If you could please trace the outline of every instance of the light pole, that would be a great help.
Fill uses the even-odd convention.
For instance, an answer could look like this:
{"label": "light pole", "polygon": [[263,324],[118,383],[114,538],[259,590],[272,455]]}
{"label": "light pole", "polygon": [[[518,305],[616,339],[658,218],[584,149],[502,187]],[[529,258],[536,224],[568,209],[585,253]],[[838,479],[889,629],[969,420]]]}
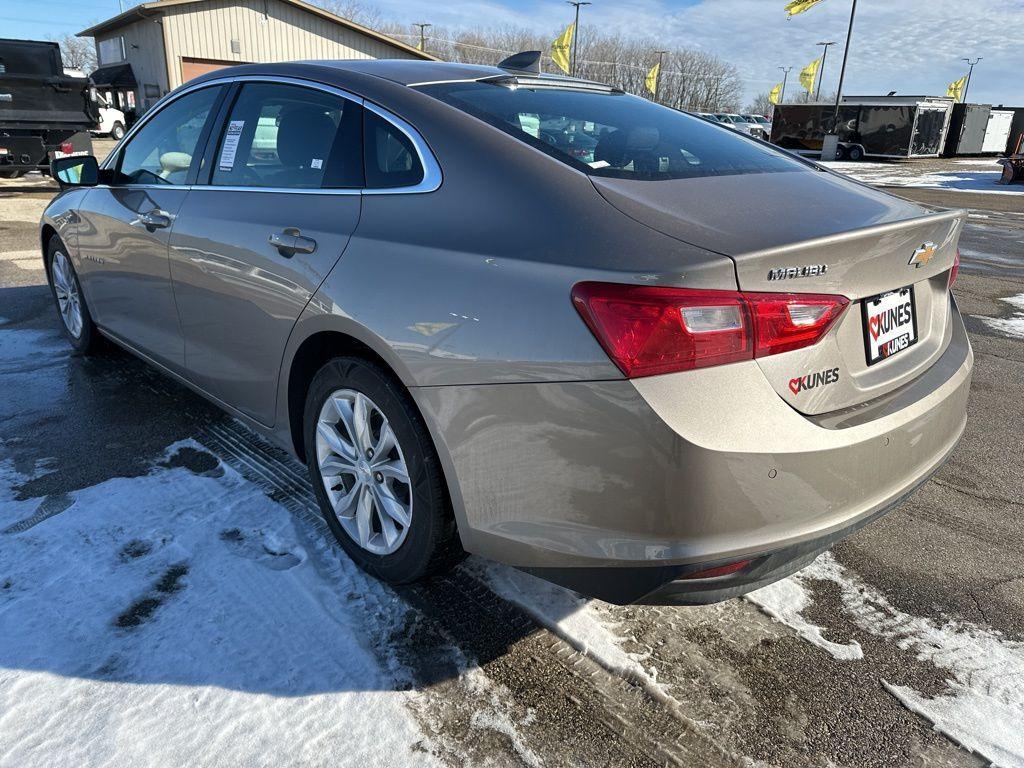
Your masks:
{"label": "light pole", "polygon": [[419,27],[420,31],[420,50],[426,54],[425,39],[425,29],[433,25],[429,23],[414,23],[413,26]]}
{"label": "light pole", "polygon": [[577,56],[579,33],[579,18],[580,6],[593,4],[589,1],[577,0],[567,0],[567,3],[575,7],[575,16],[571,58],[570,72],[571,76],[575,77],[577,68]]}
{"label": "light pole", "polygon": [[784,99],[785,91],[789,73],[793,67],[781,67],[776,67],[784,72],[784,78],[780,95],[779,100],[779,104],[783,103]]}
{"label": "light pole", "polygon": [[815,45],[823,47],[823,53],[821,59],[821,64],[819,70],[819,75],[817,91],[815,98],[816,101],[821,95],[821,88],[823,80],[824,71],[828,48],[837,43],[834,41],[822,41]]}
{"label": "light pole", "polygon": [[967,95],[969,88],[974,66],[984,58],[982,57],[977,57],[973,62],[968,58],[961,59],[969,64],[969,71],[962,98],[962,102],[966,103],[967,99]]}
{"label": "light pole", "polygon": [[836,97],[833,121],[832,133],[838,134],[838,119],[846,68],[851,42],[857,4],[857,0],[852,0],[852,4],[847,36],[845,44],[844,54]]}

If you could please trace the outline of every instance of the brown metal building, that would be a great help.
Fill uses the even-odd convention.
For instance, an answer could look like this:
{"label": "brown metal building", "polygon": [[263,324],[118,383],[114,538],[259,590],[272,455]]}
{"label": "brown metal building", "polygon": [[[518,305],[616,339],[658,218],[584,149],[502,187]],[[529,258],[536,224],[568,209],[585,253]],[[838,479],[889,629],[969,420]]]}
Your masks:
{"label": "brown metal building", "polygon": [[79,33],[83,37],[94,37],[100,66],[92,76],[100,90],[112,95],[121,109],[141,114],[170,90],[207,71],[242,63],[314,59],[436,58],[413,47],[300,0],[159,0],[143,3]]}

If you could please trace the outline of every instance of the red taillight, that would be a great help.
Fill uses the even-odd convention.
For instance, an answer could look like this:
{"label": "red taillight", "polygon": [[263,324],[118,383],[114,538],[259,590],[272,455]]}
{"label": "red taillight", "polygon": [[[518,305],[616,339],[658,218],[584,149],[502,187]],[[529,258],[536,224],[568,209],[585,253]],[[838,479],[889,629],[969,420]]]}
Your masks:
{"label": "red taillight", "polygon": [[754,561],[747,559],[719,566],[709,568],[681,576],[680,579],[686,580],[705,579],[715,578],[733,574],[743,570]]}
{"label": "red taillight", "polygon": [[849,299],[841,296],[757,293],[584,282],[576,285],[572,293],[574,305],[611,359],[627,377],[633,378],[718,365],[775,354],[814,344],[826,334],[845,309]]}
{"label": "red taillight", "polygon": [[73,145],[71,141],[65,141],[60,144],[60,152],[65,155],[69,155],[73,153],[74,149]]}
{"label": "red taillight", "polygon": [[957,248],[953,265],[950,271],[948,282],[948,289],[952,288],[957,279],[960,265],[960,252]]}

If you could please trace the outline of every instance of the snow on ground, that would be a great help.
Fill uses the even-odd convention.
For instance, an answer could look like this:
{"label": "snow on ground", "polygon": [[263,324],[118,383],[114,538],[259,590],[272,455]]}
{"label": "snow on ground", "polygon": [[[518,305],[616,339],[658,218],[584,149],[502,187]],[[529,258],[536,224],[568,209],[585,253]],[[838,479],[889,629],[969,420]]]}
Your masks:
{"label": "snow on ground", "polygon": [[943,189],[967,192],[1024,196],[1024,185],[1000,185],[996,183],[1001,174],[1002,168],[992,160],[970,160],[956,162],[957,168],[948,170],[927,169],[913,161],[894,163],[864,162],[839,162],[815,161],[825,167],[871,185]]}
{"label": "snow on ground", "polygon": [[1004,318],[985,316],[976,316],[992,329],[1012,338],[1024,339],[1024,293],[1000,299],[1009,304],[1017,310],[1010,317]]}
{"label": "snow on ground", "polygon": [[[0,462],[0,766],[68,766],[434,765],[380,646],[390,633],[389,618],[402,612],[389,591],[374,585],[331,547],[308,541],[285,509],[192,441],[172,446],[166,460],[142,478],[115,478],[58,499],[17,500],[11,488],[28,479]],[[17,355],[24,338],[4,333],[5,358]]]}
{"label": "snow on ground", "polygon": [[1024,766],[1024,643],[1007,640],[1000,633],[963,622],[950,621],[940,624],[933,620],[909,615],[892,606],[886,597],[840,565],[831,553],[825,553],[806,569],[782,583],[754,592],[747,598],[803,636],[841,659],[851,658],[846,646],[816,640],[822,633],[808,630],[810,623],[801,614],[812,601],[808,582],[829,580],[839,586],[845,610],[862,629],[915,653],[918,659],[950,672],[947,692],[930,698],[904,685],[883,680],[887,689],[904,705],[932,722],[936,729],[999,766]]}

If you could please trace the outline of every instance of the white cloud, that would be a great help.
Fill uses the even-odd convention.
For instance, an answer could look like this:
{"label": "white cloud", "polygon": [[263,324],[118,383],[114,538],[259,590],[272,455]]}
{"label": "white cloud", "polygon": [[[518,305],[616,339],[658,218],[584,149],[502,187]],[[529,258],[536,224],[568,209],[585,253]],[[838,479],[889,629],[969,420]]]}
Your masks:
{"label": "white cloud", "polygon": [[[985,57],[975,70],[970,93],[971,100],[1024,107],[1024,55],[1015,32],[1024,27],[1024,0],[862,0],[859,4],[844,93],[888,93],[944,95],[947,84],[967,71],[961,57]],[[818,55],[817,41],[834,40],[841,44],[830,49],[823,90],[830,91],[836,87],[849,16],[850,0],[827,0],[808,12],[787,21],[782,0],[705,0],[685,5],[673,0],[597,0],[582,13],[581,24],[595,24],[610,32],[656,38],[666,44],[678,44],[711,52],[735,64],[746,81],[748,96],[771,87],[779,78],[778,66],[794,66],[792,75]],[[553,0],[451,0],[443,4],[428,0],[377,0],[376,4],[386,16],[402,20],[431,22],[449,27],[518,25],[553,32],[570,19],[572,8]]]}

